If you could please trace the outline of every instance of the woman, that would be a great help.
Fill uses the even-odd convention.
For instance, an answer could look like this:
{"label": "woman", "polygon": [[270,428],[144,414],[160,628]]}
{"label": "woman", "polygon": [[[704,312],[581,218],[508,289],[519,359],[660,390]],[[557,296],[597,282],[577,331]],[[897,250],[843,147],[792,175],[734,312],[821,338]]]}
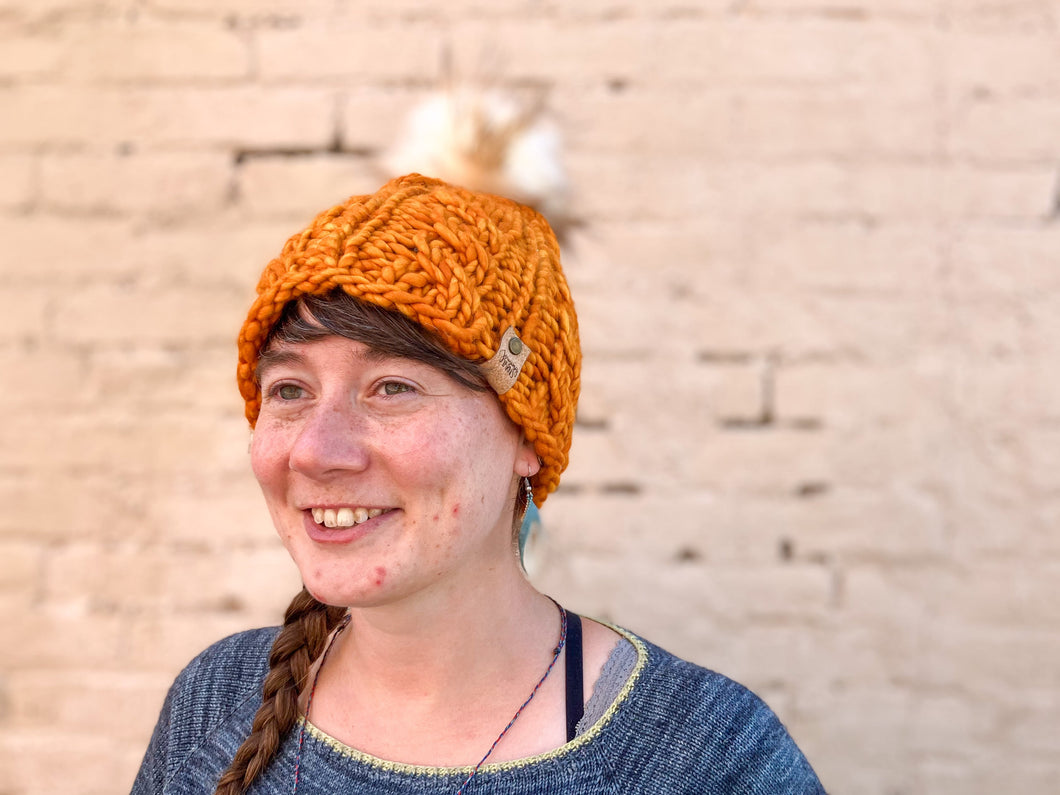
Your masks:
{"label": "woman", "polygon": [[147,793],[518,793],[808,793],[822,790],[807,762],[770,710],[738,684],[680,660],[626,632],[571,614],[534,589],[522,572],[517,549],[518,529],[527,507],[554,491],[567,461],[579,384],[577,324],[554,236],[539,214],[511,202],[413,175],[332,208],[291,239],[265,271],[239,341],[239,384],[254,431],[250,458],[277,530],[305,582],[280,628],[246,632],[220,642],[192,662],[171,689],[132,792]]}

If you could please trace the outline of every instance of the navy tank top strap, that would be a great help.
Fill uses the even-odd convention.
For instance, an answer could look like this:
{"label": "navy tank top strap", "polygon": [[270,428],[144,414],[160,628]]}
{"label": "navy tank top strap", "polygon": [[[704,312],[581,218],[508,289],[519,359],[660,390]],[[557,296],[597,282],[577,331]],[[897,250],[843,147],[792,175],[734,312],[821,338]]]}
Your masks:
{"label": "navy tank top strap", "polygon": [[566,609],[567,626],[566,655],[565,667],[566,673],[566,713],[567,741],[569,742],[575,738],[577,725],[584,713],[583,672],[583,651],[581,618],[577,615]]}

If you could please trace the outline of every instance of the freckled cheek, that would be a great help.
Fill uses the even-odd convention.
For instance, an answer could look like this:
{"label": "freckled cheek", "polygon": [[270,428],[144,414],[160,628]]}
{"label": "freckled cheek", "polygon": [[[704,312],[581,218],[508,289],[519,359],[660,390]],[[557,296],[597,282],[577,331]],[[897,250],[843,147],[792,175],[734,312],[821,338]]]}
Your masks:
{"label": "freckled cheek", "polygon": [[286,447],[272,434],[256,431],[250,447],[250,458],[251,468],[256,478],[263,488],[268,484],[282,478],[288,469]]}
{"label": "freckled cheek", "polygon": [[381,430],[379,438],[383,440],[381,452],[399,454],[405,457],[406,462],[441,476],[445,475],[452,464],[454,457],[462,457],[470,447],[469,441],[473,436],[473,429],[467,427],[462,419],[444,415],[426,417],[419,421]]}
{"label": "freckled cheek", "polygon": [[273,522],[274,528],[282,544],[290,557],[299,565],[302,557],[300,553],[301,549],[302,534],[281,516],[273,515]]}
{"label": "freckled cheek", "polygon": [[366,439],[372,439],[375,446],[386,453],[402,455],[407,455],[420,453],[432,443],[433,434],[418,423],[401,422],[373,421],[366,430]]}

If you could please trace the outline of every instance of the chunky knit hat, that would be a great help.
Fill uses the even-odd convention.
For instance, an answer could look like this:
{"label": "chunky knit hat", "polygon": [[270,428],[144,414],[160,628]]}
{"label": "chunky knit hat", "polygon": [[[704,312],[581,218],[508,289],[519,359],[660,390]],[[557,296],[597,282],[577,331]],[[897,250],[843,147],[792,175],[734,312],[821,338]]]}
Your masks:
{"label": "chunky knit hat", "polygon": [[543,464],[533,482],[538,503],[554,490],[567,463],[580,384],[580,351],[574,306],[560,266],[558,244],[547,222],[533,210],[497,196],[473,192],[415,174],[390,181],[372,196],[356,196],[316,217],[307,228],[289,239],[278,257],[270,262],[258,283],[257,297],[239,334],[238,384],[246,403],[246,416],[253,427],[260,411],[261,395],[254,373],[262,347],[286,304],[304,295],[322,295],[338,288],[363,301],[402,313],[430,331],[455,355],[482,363],[509,417],[523,430]]}

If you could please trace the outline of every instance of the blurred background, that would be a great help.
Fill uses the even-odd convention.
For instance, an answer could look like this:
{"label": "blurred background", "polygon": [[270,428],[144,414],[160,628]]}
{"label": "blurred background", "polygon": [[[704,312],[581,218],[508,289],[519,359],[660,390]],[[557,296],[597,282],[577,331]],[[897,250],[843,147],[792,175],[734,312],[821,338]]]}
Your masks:
{"label": "blurred background", "polygon": [[583,392],[570,469],[542,512],[546,535],[534,550],[534,580],[568,607],[616,622],[755,689],[779,712],[833,794],[1055,793],[1060,766],[1060,10],[1058,0],[387,0],[0,0],[0,500],[0,795],[127,793],[169,683],[188,660],[213,640],[246,627],[276,623],[299,580],[275,538],[247,463],[248,431],[234,381],[235,339],[262,267],[312,215],[353,193],[371,192],[397,169],[454,170],[539,203],[563,232],[565,266],[579,310],[584,350]]}

